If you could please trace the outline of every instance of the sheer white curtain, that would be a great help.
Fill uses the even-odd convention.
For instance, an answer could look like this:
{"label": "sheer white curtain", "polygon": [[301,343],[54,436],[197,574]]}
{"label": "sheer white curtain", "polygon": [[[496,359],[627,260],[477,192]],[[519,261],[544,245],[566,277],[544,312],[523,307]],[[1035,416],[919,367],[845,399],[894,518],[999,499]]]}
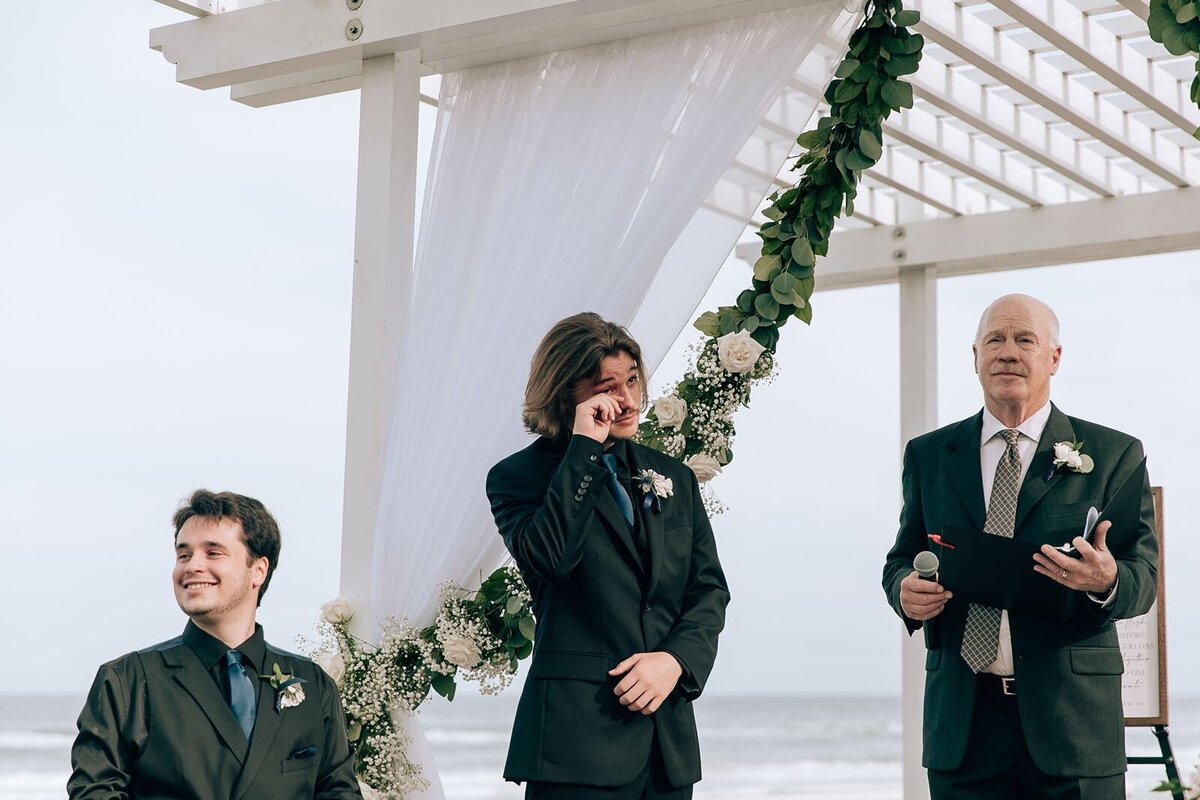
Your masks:
{"label": "sheer white curtain", "polygon": [[[519,416],[530,356],[552,322],[583,309],[626,323],[634,319],[663,261],[728,168],[820,36],[828,36],[843,10],[843,0],[817,0],[801,8],[510,62],[444,76],[414,273],[412,303],[405,324],[391,424],[385,448],[373,567],[372,618],[394,615],[427,625],[435,612],[435,586],[448,578],[470,585],[501,562],[505,554],[482,491],[489,466],[528,441]],[[726,247],[697,255],[688,274],[678,276],[680,301],[653,311],[656,323],[652,340],[644,340],[653,370],[731,248],[745,222],[730,219]],[[432,797],[441,797],[420,733],[414,726],[414,756],[426,759]]]}

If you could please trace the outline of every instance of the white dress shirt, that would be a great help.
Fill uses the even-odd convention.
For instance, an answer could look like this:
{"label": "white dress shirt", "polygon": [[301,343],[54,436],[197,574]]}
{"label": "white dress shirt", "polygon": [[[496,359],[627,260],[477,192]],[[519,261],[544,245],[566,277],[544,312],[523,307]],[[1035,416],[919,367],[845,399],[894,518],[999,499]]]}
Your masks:
{"label": "white dress shirt", "polygon": [[[990,505],[990,497],[998,464],[1006,449],[1007,445],[999,433],[1008,428],[984,407],[983,413],[980,450],[981,468],[985,509]],[[1044,405],[1016,428],[1019,432],[1017,444],[1021,462],[1018,486],[1022,485],[1051,411],[1051,405],[1048,400]],[[1000,625],[997,659],[982,671],[1004,676],[1011,676],[1015,673],[1008,611],[1002,610]],[[1115,599],[1116,585],[1106,597],[1100,598],[1088,593],[1088,597],[1095,602],[1107,605]]]}

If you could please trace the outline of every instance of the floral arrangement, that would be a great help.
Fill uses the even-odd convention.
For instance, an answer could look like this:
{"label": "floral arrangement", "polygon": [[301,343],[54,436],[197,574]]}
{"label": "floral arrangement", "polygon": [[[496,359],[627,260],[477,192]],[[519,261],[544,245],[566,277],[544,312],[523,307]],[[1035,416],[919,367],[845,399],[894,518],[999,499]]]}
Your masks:
{"label": "floral arrangement", "polygon": [[[816,257],[826,256],[836,217],[853,213],[859,174],[882,158],[882,123],[894,111],[913,106],[913,88],[901,77],[917,72],[925,39],[907,29],[921,19],[918,11],[904,10],[900,0],[867,0],[863,24],[850,36],[849,47],[823,97],[831,108],[813,130],[801,134],[795,142],[804,150],[792,168],[803,174],[791,189],[772,194],[763,213],[768,221],[760,227],[761,256],[754,265],[751,287],[740,292],[734,305],[703,313],[693,325],[709,338],[696,347],[686,375],[669,394],[655,401],[646,421],[639,427],[639,441],[688,463],[702,484],[714,478],[732,459],[733,411],[748,404],[752,386],[773,375],[779,329],[792,317],[811,324]],[[710,514],[724,510],[709,492],[704,501]]]}
{"label": "floral arrangement", "polygon": [[[645,421],[639,427],[638,441],[683,461],[692,469],[701,485],[718,475],[732,459],[731,443],[734,433],[733,415],[737,408],[748,404],[752,385],[772,377],[775,362],[772,354],[744,330],[709,339],[694,350],[687,372],[672,393],[654,401]],[[704,495],[705,507],[711,515],[724,510],[715,496],[706,491]]]}
{"label": "floral arrangement", "polygon": [[531,654],[535,629],[530,594],[515,566],[497,568],[473,594],[450,581],[438,586],[439,610],[434,624],[418,629],[391,618],[383,622],[380,643],[375,647],[350,634],[349,623],[355,613],[347,601],[339,598],[323,605],[318,641],[308,648],[316,662],[333,678],[342,700],[356,770],[365,800],[397,800],[429,786],[419,767],[407,757],[408,738],[399,724],[401,716],[413,713],[433,691],[453,701],[458,677],[478,682],[482,694],[497,694],[509,685],[520,661]]}

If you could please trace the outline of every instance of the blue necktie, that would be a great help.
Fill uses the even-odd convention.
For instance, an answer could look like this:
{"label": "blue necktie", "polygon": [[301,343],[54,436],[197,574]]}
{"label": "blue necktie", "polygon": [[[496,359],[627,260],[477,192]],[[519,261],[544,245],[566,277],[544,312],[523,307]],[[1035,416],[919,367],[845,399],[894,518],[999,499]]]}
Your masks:
{"label": "blue necktie", "polygon": [[256,700],[254,683],[247,674],[243,665],[241,654],[237,649],[227,651],[225,660],[230,690],[229,703],[248,742],[254,727],[256,712]]}
{"label": "blue necktie", "polygon": [[630,526],[634,527],[634,509],[628,493],[618,478],[616,470],[617,464],[616,455],[609,453],[605,453],[601,456],[607,473],[606,478],[608,486],[623,516]]}

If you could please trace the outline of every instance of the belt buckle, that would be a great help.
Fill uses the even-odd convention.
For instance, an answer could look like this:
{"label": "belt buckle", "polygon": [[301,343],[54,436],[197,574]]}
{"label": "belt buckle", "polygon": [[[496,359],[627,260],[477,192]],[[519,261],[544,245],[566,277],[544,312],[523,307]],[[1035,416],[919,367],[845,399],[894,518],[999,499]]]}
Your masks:
{"label": "belt buckle", "polygon": [[1015,677],[1011,676],[1000,676],[1002,694],[1006,696],[1016,696],[1015,685]]}

